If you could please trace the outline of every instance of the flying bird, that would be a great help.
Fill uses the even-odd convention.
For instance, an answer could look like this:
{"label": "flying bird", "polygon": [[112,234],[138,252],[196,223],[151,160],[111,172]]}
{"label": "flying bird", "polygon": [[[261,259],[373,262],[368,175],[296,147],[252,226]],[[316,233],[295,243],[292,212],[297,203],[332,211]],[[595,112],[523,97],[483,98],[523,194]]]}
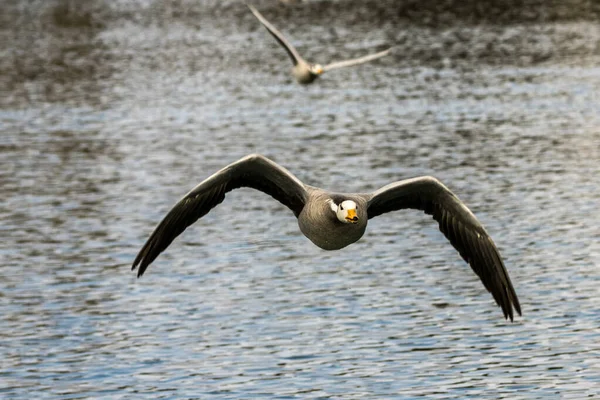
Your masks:
{"label": "flying bird", "polygon": [[305,184],[284,168],[262,155],[251,154],[225,167],[200,183],[176,203],[154,230],[134,260],[132,270],[139,266],[137,277],[142,276],[150,264],[189,226],[205,215],[224,200],[226,193],[238,188],[247,187],[259,190],[271,196],[289,208],[297,218],[300,231],[317,246],[325,250],[336,250],[341,249],[359,240],[365,232],[368,220],[388,212],[405,209],[421,210],[430,215],[438,222],[440,230],[479,277],[502,310],[505,318],[513,319],[513,307],[521,316],[521,308],[515,291],[497,248],[483,226],[461,200],[437,179],[429,176],[408,179],[391,183],[371,193],[335,193]]}
{"label": "flying bird", "polygon": [[297,82],[301,84],[307,84],[311,83],[324,72],[339,68],[353,66],[371,61],[389,54],[391,48],[383,51],[358,58],[343,61],[335,62],[323,66],[319,64],[310,63],[303,59],[293,45],[255,8],[248,3],[247,6],[268,31],[285,49],[292,60],[293,64],[292,73]]}

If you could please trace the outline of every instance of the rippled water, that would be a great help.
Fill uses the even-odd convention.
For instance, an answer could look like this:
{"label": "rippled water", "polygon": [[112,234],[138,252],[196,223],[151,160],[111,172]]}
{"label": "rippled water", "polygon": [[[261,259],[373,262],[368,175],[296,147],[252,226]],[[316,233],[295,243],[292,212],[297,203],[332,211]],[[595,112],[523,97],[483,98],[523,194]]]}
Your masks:
{"label": "rippled water", "polygon": [[[370,65],[327,73],[313,85],[302,88],[291,81],[287,56],[239,2],[196,1],[144,2],[9,2],[2,29],[0,124],[0,262],[0,398],[362,398],[443,398],[578,399],[600,395],[600,230],[599,225],[600,121],[600,30],[593,8],[571,19],[565,10],[540,9],[548,18],[512,11],[498,20],[439,13],[434,21],[409,8],[385,15],[398,2],[310,1],[292,8],[257,0],[263,13],[290,36],[307,58],[327,62],[398,44],[395,54]],[[426,215],[408,211],[373,219],[363,240],[341,252],[322,252],[301,235],[291,212],[265,195],[245,188],[229,194],[226,201],[175,241],[139,281],[128,267],[155,225],[181,195],[216,170],[250,152],[260,152],[282,164],[307,183],[340,191],[369,191],[397,179],[427,174],[435,175],[458,194],[483,222],[500,248],[523,306],[523,317],[507,323],[486,290]]]}

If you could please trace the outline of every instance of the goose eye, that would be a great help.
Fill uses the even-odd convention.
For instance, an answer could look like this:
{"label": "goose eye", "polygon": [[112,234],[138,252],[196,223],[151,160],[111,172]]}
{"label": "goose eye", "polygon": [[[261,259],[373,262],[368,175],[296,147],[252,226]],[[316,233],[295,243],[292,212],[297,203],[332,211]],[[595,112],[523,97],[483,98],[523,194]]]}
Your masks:
{"label": "goose eye", "polygon": [[340,206],[340,210],[344,210],[343,206],[341,204]]}

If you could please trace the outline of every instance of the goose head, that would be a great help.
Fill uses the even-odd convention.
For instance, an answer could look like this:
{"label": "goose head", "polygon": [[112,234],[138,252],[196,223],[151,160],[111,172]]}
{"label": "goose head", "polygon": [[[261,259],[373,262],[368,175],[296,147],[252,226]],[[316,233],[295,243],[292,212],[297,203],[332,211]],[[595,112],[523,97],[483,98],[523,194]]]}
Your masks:
{"label": "goose head", "polygon": [[357,204],[352,200],[345,200],[336,205],[332,200],[331,203],[331,208],[336,214],[338,220],[343,223],[349,223],[354,224],[358,223],[359,219],[357,213]]}
{"label": "goose head", "polygon": [[310,73],[314,74],[315,75],[320,75],[324,73],[324,69],[322,65],[318,64],[309,64],[308,68],[309,68]]}

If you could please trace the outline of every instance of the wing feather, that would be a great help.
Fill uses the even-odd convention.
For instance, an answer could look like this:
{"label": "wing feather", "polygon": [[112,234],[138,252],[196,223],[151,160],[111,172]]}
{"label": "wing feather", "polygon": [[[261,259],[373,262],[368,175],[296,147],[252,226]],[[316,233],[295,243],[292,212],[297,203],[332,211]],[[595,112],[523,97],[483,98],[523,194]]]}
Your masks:
{"label": "wing feather", "polygon": [[132,270],[139,266],[138,277],[142,275],[146,269],[172,242],[179,235],[189,226],[205,215],[213,208],[223,201],[227,192],[242,187],[248,187],[256,189],[268,194],[292,210],[297,217],[303,209],[308,194],[303,183],[285,169],[267,158],[260,155],[250,155],[222,169],[199,184],[175,204],[155,229],[138,254],[133,263]]}
{"label": "wing feather", "polygon": [[368,197],[368,217],[372,218],[388,212],[404,209],[419,209],[432,216],[438,223],[440,230],[479,277],[496,302],[501,308],[505,317],[513,321],[513,308],[521,316],[521,309],[517,296],[498,250],[492,239],[487,233],[483,226],[466,206],[451,191],[435,178],[431,177],[421,177],[393,183],[378,190]]}
{"label": "wing feather", "polygon": [[329,71],[334,69],[352,66],[368,62],[382,57],[387,55],[393,49],[389,48],[389,49],[376,53],[353,59],[336,62],[331,63],[324,66],[323,69],[325,71]]}
{"label": "wing feather", "polygon": [[260,21],[267,30],[279,43],[286,51],[290,57],[292,61],[294,66],[300,62],[304,62],[303,58],[300,55],[293,45],[284,37],[282,33],[269,22],[256,8],[249,4],[246,4],[247,6],[258,20]]}

